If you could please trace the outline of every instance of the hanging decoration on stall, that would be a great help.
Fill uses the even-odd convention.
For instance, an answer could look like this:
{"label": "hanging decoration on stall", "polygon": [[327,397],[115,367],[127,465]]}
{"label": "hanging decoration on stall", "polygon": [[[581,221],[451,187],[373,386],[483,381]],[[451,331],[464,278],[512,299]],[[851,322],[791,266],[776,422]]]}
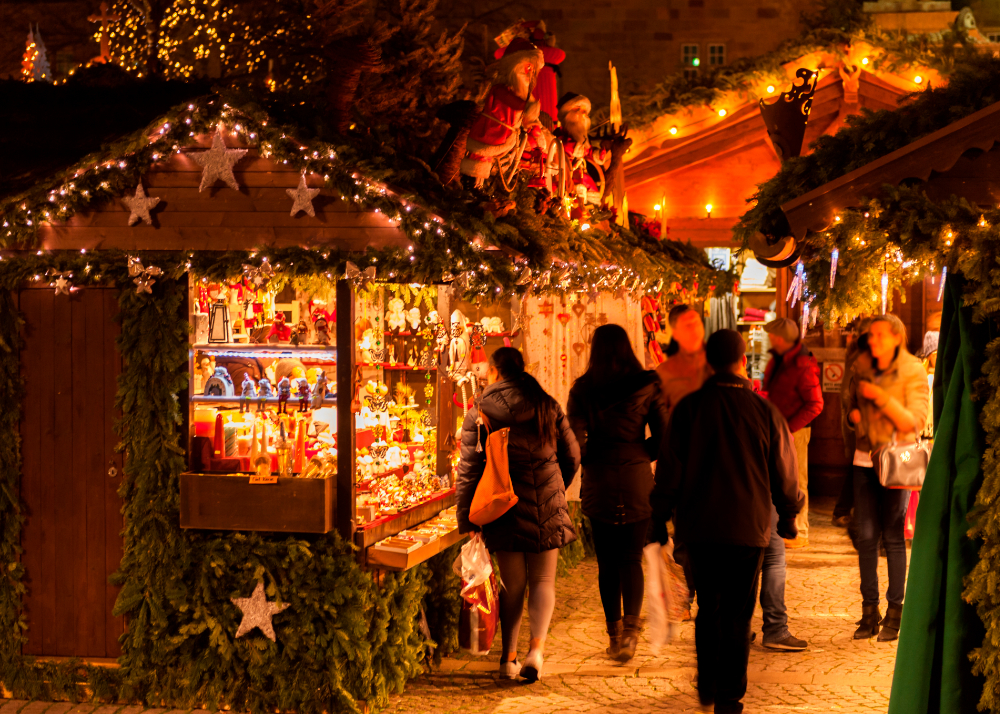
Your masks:
{"label": "hanging decoration on stall", "polygon": [[260,288],[264,286],[274,278],[275,272],[267,258],[262,259],[260,267],[255,267],[248,264],[243,264],[242,269],[246,281],[252,283],[255,287]]}
{"label": "hanging decoration on stall", "polygon": [[831,253],[830,285],[831,290],[834,288],[835,284],[839,259],[839,249],[834,248]]}
{"label": "hanging decoration on stall", "polygon": [[72,278],[72,272],[67,272],[55,271],[54,268],[46,271],[45,276],[50,279],[49,283],[50,287],[54,287],[55,291],[55,295],[70,295],[73,288],[72,284],[69,278]]}
{"label": "hanging decoration on stall", "polygon": [[293,205],[290,212],[290,216],[293,217],[300,211],[304,212],[311,217],[315,217],[315,211],[312,203],[313,199],[321,193],[321,189],[317,188],[309,188],[306,183],[305,172],[302,172],[298,186],[294,189],[286,189],[286,193],[293,199]]}
{"label": "hanging decoration on stall", "polygon": [[247,149],[230,149],[226,147],[220,123],[214,136],[211,149],[190,155],[194,161],[204,168],[199,189],[200,193],[214,184],[221,179],[229,187],[238,191],[240,187],[233,173],[233,169],[237,162],[247,154]]}
{"label": "hanging decoration on stall", "polygon": [[948,269],[947,266],[944,266],[941,273],[939,290],[937,298],[937,302],[942,302],[944,295],[944,291],[948,273]]}
{"label": "hanging decoration on stall", "polygon": [[130,214],[127,225],[132,226],[141,221],[148,225],[152,225],[152,220],[150,214],[150,210],[157,206],[161,200],[159,197],[147,197],[141,180],[138,184],[134,195],[123,197],[122,200],[130,210]]}
{"label": "hanging decoration on stall", "polygon": [[153,278],[162,274],[162,270],[155,266],[144,267],[140,258],[131,255],[128,259],[128,270],[129,274],[136,286],[136,294],[140,294],[144,293],[151,294],[152,290],[152,285],[156,282]]}
{"label": "hanging decoration on stall", "polygon": [[790,308],[794,308],[797,303],[803,298],[805,287],[805,269],[803,264],[800,260],[796,267],[796,270],[786,295],[786,302],[788,302]]}
{"label": "hanging decoration on stall", "polygon": [[267,601],[263,582],[258,582],[250,598],[231,598],[232,602],[242,611],[243,615],[235,636],[239,639],[257,627],[272,642],[277,641],[272,621],[273,616],[282,612],[291,606],[288,602],[280,604]]}
{"label": "hanging decoration on stall", "polygon": [[345,279],[350,280],[356,290],[368,284],[376,279],[377,271],[375,266],[370,266],[363,270],[359,269],[357,265],[350,261],[346,261]]}
{"label": "hanging decoration on stall", "polygon": [[887,271],[883,270],[880,283],[881,283],[881,312],[883,315],[887,313],[888,298],[889,276]]}

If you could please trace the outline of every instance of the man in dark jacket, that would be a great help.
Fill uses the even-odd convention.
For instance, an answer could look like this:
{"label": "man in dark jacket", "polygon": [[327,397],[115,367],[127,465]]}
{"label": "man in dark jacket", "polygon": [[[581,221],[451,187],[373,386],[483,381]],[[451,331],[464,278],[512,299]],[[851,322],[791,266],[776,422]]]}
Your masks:
{"label": "man in dark jacket", "polygon": [[808,546],[809,525],[808,514],[808,447],[811,431],[809,424],[823,411],[824,403],[819,377],[820,373],[817,361],[804,347],[800,339],[800,333],[795,321],[788,318],[778,318],[763,327],[770,337],[772,357],[766,368],[762,388],[768,399],[777,406],[786,420],[793,436],[798,462],[798,486],[806,497],[806,501],[796,520],[798,537],[785,543],[792,548]]}
{"label": "man in dark jacket", "polygon": [[717,714],[739,713],[743,711],[742,699],[746,692],[751,620],[756,601],[759,577],[764,551],[770,541],[772,502],[778,512],[778,529],[783,537],[795,537],[795,517],[803,503],[793,468],[792,441],[782,415],[773,404],[755,394],[746,375],[745,343],[737,331],[721,330],[710,336],[706,349],[707,360],[715,372],[700,390],[684,398],[674,410],[658,466],[652,499],[656,540],[667,542],[665,522],[675,510],[676,535],[689,546],[699,606],[696,623],[699,696],[704,707],[714,704]]}

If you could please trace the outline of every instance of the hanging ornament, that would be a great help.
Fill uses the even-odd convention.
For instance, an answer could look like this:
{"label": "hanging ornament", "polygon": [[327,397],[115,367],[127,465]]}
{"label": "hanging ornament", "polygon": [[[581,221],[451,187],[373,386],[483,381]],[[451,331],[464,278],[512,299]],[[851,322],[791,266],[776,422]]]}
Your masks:
{"label": "hanging ornament", "polygon": [[293,199],[293,205],[290,212],[290,216],[293,217],[301,210],[311,217],[315,217],[315,211],[311,201],[320,194],[321,189],[317,188],[309,188],[306,183],[305,172],[302,172],[297,189],[286,189],[286,193]]}
{"label": "hanging ornament", "polygon": [[804,298],[801,306],[800,323],[800,333],[802,338],[804,339],[808,331],[810,311],[810,302]]}
{"label": "hanging ornament", "polygon": [[786,302],[789,302],[789,307],[794,308],[797,303],[802,299],[805,286],[805,270],[803,262],[799,261],[796,267],[796,271],[794,275],[786,295]]}
{"label": "hanging ornament", "polygon": [[151,293],[151,287],[155,282],[152,277],[161,275],[163,271],[154,265],[144,269],[140,258],[133,256],[128,256],[128,271],[133,280],[136,285],[136,294]]}
{"label": "hanging ornament", "polygon": [[56,296],[63,294],[68,296],[73,288],[72,284],[68,278],[72,277],[72,273],[47,271],[46,275],[54,280],[49,284],[54,287]]}
{"label": "hanging ornament", "polygon": [[233,167],[248,151],[244,149],[227,149],[225,143],[220,124],[214,136],[211,149],[191,155],[194,161],[203,167],[203,171],[199,191],[200,192],[210,187],[220,179],[231,188],[238,191],[239,186],[233,174]]}
{"label": "hanging ornament", "polygon": [[362,271],[352,261],[347,261],[345,271],[345,279],[352,281],[356,289],[363,285],[368,284],[376,278],[376,270],[375,266],[370,266]]}
{"label": "hanging ornament", "polygon": [[945,285],[947,277],[948,270],[945,265],[942,269],[939,290],[937,298],[937,302],[941,302],[943,300]]}
{"label": "hanging ornament", "polygon": [[835,284],[836,277],[839,258],[839,249],[834,248],[831,254],[830,288],[833,289]]}
{"label": "hanging ornament", "polygon": [[288,603],[279,604],[267,601],[262,582],[258,582],[250,598],[231,598],[231,600],[243,613],[242,619],[235,635],[236,638],[242,637],[255,628],[259,628],[263,634],[272,641],[276,641],[272,620],[273,616],[290,607]]}
{"label": "hanging ornament", "polygon": [[123,201],[130,210],[130,214],[127,225],[132,226],[141,220],[148,225],[152,225],[150,210],[159,204],[161,200],[159,197],[147,197],[145,191],[141,182],[138,183],[134,196],[128,197],[123,197]]}
{"label": "hanging ornament", "polygon": [[887,311],[887,303],[889,280],[888,272],[883,271],[881,278],[881,306],[883,316]]}
{"label": "hanging ornament", "polygon": [[264,258],[260,267],[256,267],[246,264],[242,266],[244,278],[258,288],[269,282],[274,276],[274,271],[268,260]]}
{"label": "hanging ornament", "polygon": [[516,281],[516,285],[522,286],[531,283],[532,279],[532,275],[530,267],[526,265],[521,270]]}

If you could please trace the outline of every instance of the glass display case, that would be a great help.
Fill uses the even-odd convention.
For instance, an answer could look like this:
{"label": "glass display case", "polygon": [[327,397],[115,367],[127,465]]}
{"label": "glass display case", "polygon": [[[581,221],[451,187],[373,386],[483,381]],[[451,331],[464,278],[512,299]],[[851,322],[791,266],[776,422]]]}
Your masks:
{"label": "glass display case", "polygon": [[222,285],[195,277],[191,284],[189,313],[192,326],[187,430],[189,470],[181,476],[181,521],[188,528],[325,533],[335,530],[355,542],[365,560],[383,569],[410,567],[458,539],[451,474],[452,445],[439,438],[442,404],[451,401],[451,381],[445,369],[450,328],[438,315],[448,315],[448,291],[430,286],[324,280],[259,288],[244,280]]}

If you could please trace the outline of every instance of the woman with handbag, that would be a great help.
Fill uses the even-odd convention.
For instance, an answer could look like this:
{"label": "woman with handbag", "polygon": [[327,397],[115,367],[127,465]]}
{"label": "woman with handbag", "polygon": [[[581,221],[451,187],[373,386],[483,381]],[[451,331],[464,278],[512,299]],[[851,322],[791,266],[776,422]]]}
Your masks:
{"label": "woman with handbag", "polygon": [[657,372],[644,370],[636,357],[626,332],[620,325],[608,324],[597,328],[593,335],[587,371],[576,381],[569,395],[567,412],[583,454],[581,493],[583,511],[591,520],[599,569],[599,585],[610,643],[607,653],[622,662],[634,657],[640,626],[640,615],[644,590],[642,559],[652,512],[650,497],[654,483],[651,463],[656,457],[666,430],[668,415]]}
{"label": "woman with handbag", "polygon": [[[896,446],[915,444],[928,416],[929,392],[925,369],[920,361],[907,351],[905,327],[895,315],[887,314],[873,318],[868,330],[868,345],[871,356],[871,371],[858,370],[852,383],[849,418],[857,435],[854,462],[854,515],[852,525],[859,557],[863,611],[854,639],[865,639],[878,635],[879,642],[898,639],[904,594],[907,562],[904,535],[904,521],[910,491],[903,488],[887,488],[880,480],[880,471],[885,482],[885,474],[927,463],[911,456],[915,449],[900,451]],[[877,566],[880,539],[885,549],[888,565],[887,614],[880,620]]]}
{"label": "woman with handbag", "polygon": [[[488,385],[462,423],[461,454],[456,484],[457,512],[460,533],[481,530],[469,518],[480,480],[488,487],[483,476],[487,468],[486,445],[489,434],[506,429],[506,467],[514,494],[506,503],[513,505],[496,519],[482,525],[482,535],[488,549],[496,555],[502,582],[500,594],[500,618],[502,641],[500,676],[511,680],[521,676],[531,682],[542,676],[544,643],[555,602],[555,577],[559,549],[577,539],[568,511],[565,492],[580,464],[579,446],[558,403],[544,391],[535,378],[525,372],[523,355],[517,349],[502,346],[489,357]],[[521,665],[517,659],[517,646],[527,586],[531,635],[529,651]]]}

